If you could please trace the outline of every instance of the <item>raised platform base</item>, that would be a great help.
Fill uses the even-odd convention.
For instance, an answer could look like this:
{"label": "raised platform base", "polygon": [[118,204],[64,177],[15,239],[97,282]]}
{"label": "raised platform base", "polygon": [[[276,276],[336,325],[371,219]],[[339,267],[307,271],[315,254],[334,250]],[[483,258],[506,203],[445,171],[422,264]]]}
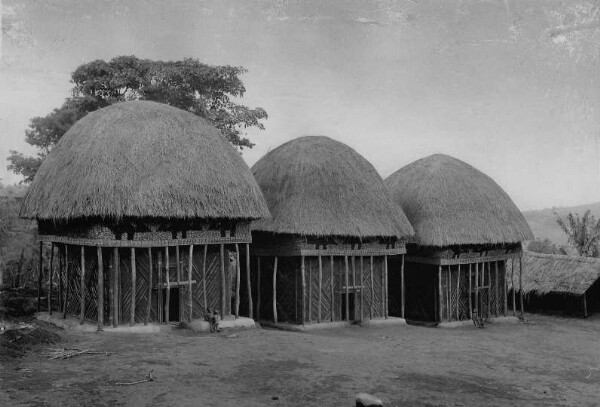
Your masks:
{"label": "raised platform base", "polygon": [[[36,319],[47,322],[64,329],[85,332],[98,332],[98,325],[87,321],[81,324],[79,318],[68,316],[65,319],[60,313],[54,313],[50,315],[46,312],[41,312],[36,314]],[[104,326],[102,330],[106,332],[141,333],[154,333],[171,326],[155,324],[152,323],[147,325],[137,324],[132,326],[126,325],[122,325],[115,328],[111,326]]]}
{"label": "raised platform base", "polygon": [[[442,322],[438,324],[438,327],[443,328],[456,328],[464,326],[474,326],[473,320],[461,320],[463,321],[458,321]],[[515,317],[509,316],[505,317],[496,317],[490,318],[485,321],[486,324],[507,323],[518,323],[519,319]]]}
{"label": "raised platform base", "polygon": [[[245,317],[231,318],[228,317],[220,321],[218,327],[221,329],[244,328],[255,328],[256,325],[253,319]],[[184,323],[185,327],[195,332],[210,332],[210,323],[206,321],[197,319],[192,321],[191,323]]]}
{"label": "raised platform base", "polygon": [[261,321],[260,324],[264,327],[289,331],[296,331],[294,332],[337,328],[348,327],[352,325],[368,326],[399,325],[406,325],[405,318],[389,317],[387,319],[381,318],[369,320],[365,320],[359,323],[353,323],[346,321],[339,321],[315,323],[311,323],[300,325],[289,323],[275,323],[271,321]]}

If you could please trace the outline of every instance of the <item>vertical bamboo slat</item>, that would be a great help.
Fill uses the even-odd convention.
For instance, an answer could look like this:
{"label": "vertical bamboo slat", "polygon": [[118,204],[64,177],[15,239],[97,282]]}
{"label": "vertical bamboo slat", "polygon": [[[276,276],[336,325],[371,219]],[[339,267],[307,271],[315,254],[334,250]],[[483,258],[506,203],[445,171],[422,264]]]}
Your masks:
{"label": "vertical bamboo slat", "polygon": [[165,276],[166,290],[165,307],[164,305],[165,313],[165,323],[169,324],[170,320],[170,274],[169,249],[167,245],[165,248]]}
{"label": "vertical bamboo slat", "polygon": [[146,311],[144,319],[144,325],[147,325],[149,318],[150,320],[150,316],[152,297],[152,293],[153,271],[153,265],[152,252],[151,247],[148,247],[149,272],[148,283],[148,299],[146,307]]}
{"label": "vertical bamboo slat", "polygon": [[250,268],[251,264],[250,259],[250,245],[246,242],[246,278],[247,282],[248,302],[249,318],[253,320],[253,302],[251,286],[251,275]]}
{"label": "vertical bamboo slat", "polygon": [[193,260],[193,245],[189,245],[188,266],[188,285],[189,317],[188,319],[190,323],[193,319],[193,291],[192,282]]}
{"label": "vertical bamboo slat", "polygon": [[277,303],[276,299],[276,295],[277,289],[276,291],[277,274],[278,258],[276,255],[274,259],[273,278],[273,299],[272,303],[273,309],[273,313],[274,323],[278,323],[277,308],[276,303]]}
{"label": "vertical bamboo slat", "polygon": [[80,249],[81,255],[81,262],[80,269],[81,267],[80,284],[80,292],[81,296],[80,305],[80,325],[84,324],[85,314],[85,291],[86,293],[85,284],[85,247],[82,245]]}
{"label": "vertical bamboo slat", "polygon": [[41,293],[42,289],[43,271],[43,243],[41,240],[39,243],[39,260],[38,287],[37,309],[38,314],[41,310]]}
{"label": "vertical bamboo slat", "polygon": [[221,309],[220,311],[221,319],[223,319],[225,314],[226,294],[226,289],[225,266],[225,261],[224,244],[220,244],[220,273],[221,279],[220,277],[221,282],[220,286],[221,290],[221,294],[220,305]]}
{"label": "vertical bamboo slat", "polygon": [[301,291],[302,289],[301,298],[302,296],[301,301],[302,309],[301,314],[302,322],[303,326],[306,321],[306,306],[305,302],[306,292],[306,287],[305,266],[305,257],[301,255]]}
{"label": "vertical bamboo slat", "polygon": [[321,323],[322,321],[322,268],[322,259],[320,253],[318,256],[318,262],[319,272],[318,279],[319,277],[319,282],[318,286],[319,290],[318,305],[319,303],[318,314],[318,322]]}
{"label": "vertical bamboo slat", "polygon": [[97,249],[98,279],[98,331],[102,331],[104,324],[104,271],[103,266],[102,247],[98,246]]}
{"label": "vertical bamboo slat", "polygon": [[239,297],[240,293],[240,277],[241,269],[240,265],[239,244],[237,243],[235,244],[236,258],[236,286],[235,313],[235,319],[239,318],[239,311],[240,301]]}
{"label": "vertical bamboo slat", "polygon": [[52,302],[53,280],[53,275],[54,267],[53,269],[54,255],[54,242],[52,242],[51,245],[50,261],[49,270],[48,292],[48,309],[49,315],[52,315]]}

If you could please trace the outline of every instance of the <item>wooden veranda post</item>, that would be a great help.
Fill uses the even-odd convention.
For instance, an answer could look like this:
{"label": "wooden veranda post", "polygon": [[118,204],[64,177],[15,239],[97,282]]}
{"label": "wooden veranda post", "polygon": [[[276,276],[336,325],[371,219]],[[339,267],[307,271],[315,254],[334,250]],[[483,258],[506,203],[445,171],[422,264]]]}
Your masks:
{"label": "wooden veranda post", "polygon": [[162,251],[163,250],[159,249],[157,255],[157,284],[158,288],[157,295],[157,303],[158,319],[160,323],[164,322],[163,301],[163,279],[162,256]]}
{"label": "wooden veranda post", "polygon": [[405,292],[404,271],[404,254],[402,254],[401,257],[401,318],[405,319]]}
{"label": "wooden veranda post", "polygon": [[485,274],[485,265],[487,264],[487,282],[488,288],[487,293],[487,312],[488,318],[491,317],[492,313],[491,308],[491,293],[492,289],[491,282],[491,262],[488,262],[484,263],[484,276]]}
{"label": "wooden veranda post", "polygon": [[97,249],[97,257],[98,281],[97,286],[98,284],[98,331],[102,331],[104,324],[104,271],[103,266],[102,247],[98,246]]}
{"label": "wooden veranda post", "polygon": [[203,298],[204,312],[207,312],[207,302],[206,281],[206,270],[207,254],[208,246],[206,243],[204,246],[203,256],[202,277],[202,284]]}
{"label": "wooden veranda post", "polygon": [[383,291],[385,300],[384,301],[384,311],[385,313],[384,316],[386,320],[388,318],[389,310],[388,286],[388,258],[387,254],[385,255],[384,256],[384,287]]}
{"label": "wooden veranda post", "polygon": [[257,256],[257,320],[260,320],[260,315],[261,295],[261,273],[260,258],[261,257]]}
{"label": "wooden veranda post", "polygon": [[276,302],[277,304],[276,297],[276,290],[277,274],[278,258],[276,255],[274,259],[273,278],[273,299],[272,303],[273,309],[273,313],[274,323],[278,323],[277,309]]}
{"label": "wooden veranda post", "polygon": [[166,287],[165,310],[165,323],[169,324],[170,316],[170,274],[169,249],[167,245],[165,248],[165,275]]}
{"label": "wooden veranda post", "polygon": [[188,268],[188,289],[189,311],[189,316],[188,321],[191,322],[193,318],[193,297],[192,282],[193,260],[193,245],[189,245]]}
{"label": "wooden veranda post", "polygon": [[473,318],[472,305],[472,297],[471,299],[472,291],[472,265],[473,264],[469,263],[468,278],[469,289],[468,290],[469,314],[471,319]]}
{"label": "wooden veranda post", "polygon": [[348,256],[344,256],[345,272],[345,295],[346,293],[345,309],[346,321],[349,321],[349,273]]}
{"label": "wooden veranda post", "polygon": [[251,286],[251,278],[250,265],[251,267],[250,258],[250,246],[247,242],[245,251],[246,255],[246,278],[247,282],[248,302],[249,318],[253,320],[253,302]]}
{"label": "wooden veranda post", "polygon": [[302,309],[301,314],[302,322],[303,326],[306,321],[306,306],[305,302],[306,292],[306,287],[305,264],[305,257],[301,255],[301,292],[302,290],[301,297],[302,295],[301,302]]}
{"label": "wooden veranda post", "polygon": [[117,286],[118,283],[117,278],[119,267],[119,256],[118,247],[113,248],[112,260],[111,279],[110,284],[111,306],[111,316],[113,328],[118,326],[118,314],[117,316],[118,309]]}
{"label": "wooden veranda post", "polygon": [[452,285],[451,284],[450,265],[448,265],[446,271],[446,287],[447,285],[446,294],[446,306],[447,310],[446,313],[448,321],[452,320],[451,319],[451,304],[450,300],[451,292]]}
{"label": "wooden veranda post", "polygon": [[64,260],[60,244],[57,247],[59,260],[58,277],[58,310],[61,314],[63,310],[63,297],[64,293],[63,286],[63,281],[64,277],[63,276]]}
{"label": "wooden veranda post", "polygon": [[[351,259],[352,263],[353,289],[354,295],[356,295],[356,285],[357,287],[356,280],[356,265],[355,256],[352,256]],[[354,314],[356,320],[358,314],[357,310],[358,304],[357,298],[355,296],[354,307]]]}
{"label": "wooden veranda post", "polygon": [[481,311],[479,305],[479,267],[477,261],[475,264],[475,309],[477,310],[476,317],[478,317],[481,315]]}
{"label": "wooden veranda post", "polygon": [[332,323],[334,320],[334,309],[335,304],[334,287],[334,256],[330,254],[330,279],[331,285],[330,283],[331,299],[331,314],[330,318]]}
{"label": "wooden veranda post", "polygon": [[523,296],[522,277],[522,252],[519,258],[519,282],[520,302],[520,314],[522,320],[524,317],[524,301]]}
{"label": "wooden veranda post", "polygon": [[239,298],[240,292],[240,279],[241,269],[240,265],[239,244],[237,243],[235,244],[236,258],[236,288],[235,311],[235,319],[239,318],[239,310],[240,302]]}
{"label": "wooden veranda post", "polygon": [[69,292],[69,268],[68,249],[68,245],[65,244],[65,283],[63,313],[63,319],[66,319],[67,312],[67,308]]}
{"label": "wooden veranda post", "polygon": [[[181,285],[182,274],[181,265],[180,253],[180,249],[179,245],[175,245],[176,267],[176,273],[178,293],[182,294]],[[180,320],[183,320],[184,302],[181,294],[179,296],[179,316]]]}
{"label": "wooden veranda post", "polygon": [[512,297],[512,306],[513,316],[516,316],[516,290],[514,280],[514,257],[511,257],[511,277]]}
{"label": "wooden veranda post", "polygon": [[458,322],[460,319],[460,286],[461,270],[461,266],[459,262],[458,266],[458,270],[457,287],[457,292],[456,311],[456,316]]}
{"label": "wooden veranda post", "polygon": [[308,271],[308,282],[307,286],[308,300],[308,311],[307,313],[308,317],[305,321],[310,323],[312,320],[312,266],[311,262],[309,262]]}
{"label": "wooden veranda post", "polygon": [[144,320],[144,325],[147,325],[148,321],[150,317],[152,294],[153,272],[153,263],[152,252],[151,247],[148,247],[149,272],[148,283],[148,298]]}
{"label": "wooden veranda post", "polygon": [[503,305],[504,311],[503,315],[506,317],[508,313],[508,309],[507,300],[508,292],[506,274],[506,260],[503,260],[503,270],[502,274],[503,278]]}
{"label": "wooden veranda post", "polygon": [[42,289],[43,271],[43,243],[41,240],[39,243],[39,263],[38,284],[38,288],[37,309],[38,314],[41,310],[41,293]]}
{"label": "wooden veranda post", "polygon": [[364,267],[363,256],[360,256],[360,270],[359,275],[360,281],[359,279],[360,285],[359,283],[360,291],[360,320],[362,321],[364,317],[364,286],[363,281],[364,275],[363,277],[364,272],[363,271]]}
{"label": "wooden veranda post", "polygon": [[225,265],[225,261],[224,244],[220,244],[220,269],[221,279],[220,277],[221,282],[220,286],[221,290],[221,298],[220,302],[221,312],[220,310],[221,319],[223,319],[225,314],[226,294],[226,288]]}
{"label": "wooden veranda post", "polygon": [[500,301],[498,293],[498,285],[499,287],[498,280],[498,262],[497,259],[494,263],[495,267],[495,306],[496,316],[499,316],[500,312],[499,309],[499,301]]}
{"label": "wooden veranda post", "polygon": [[373,319],[374,296],[374,278],[373,274],[374,272],[373,261],[373,257],[371,254],[370,259],[370,283],[371,287],[370,304],[370,319]]}
{"label": "wooden veranda post", "polygon": [[52,297],[53,275],[54,267],[53,269],[54,255],[54,242],[51,243],[50,262],[49,268],[48,295],[48,309],[49,315],[52,315]]}
{"label": "wooden veranda post", "polygon": [[80,306],[80,325],[84,324],[85,312],[85,256],[85,248],[82,244],[80,251],[81,251],[81,262],[80,269],[81,267],[80,282],[80,291],[81,295]]}
{"label": "wooden veranda post", "polygon": [[319,253],[318,258],[319,276],[318,274],[319,282],[318,286],[319,288],[319,293],[318,302],[319,306],[318,311],[318,322],[320,323],[323,321],[321,320],[322,314],[322,273],[322,259],[320,254]]}
{"label": "wooden veranda post", "polygon": [[132,247],[130,250],[131,252],[130,258],[131,264],[131,279],[132,283],[131,292],[132,299],[131,297],[130,318],[130,326],[133,326],[135,323],[136,299],[136,287],[137,283],[136,266],[136,257],[135,248]]}
{"label": "wooden veranda post", "polygon": [[440,323],[443,319],[443,309],[442,311],[443,305],[443,301],[442,294],[443,296],[442,289],[442,279],[441,281],[442,274],[442,268],[440,264],[438,267],[438,312]]}

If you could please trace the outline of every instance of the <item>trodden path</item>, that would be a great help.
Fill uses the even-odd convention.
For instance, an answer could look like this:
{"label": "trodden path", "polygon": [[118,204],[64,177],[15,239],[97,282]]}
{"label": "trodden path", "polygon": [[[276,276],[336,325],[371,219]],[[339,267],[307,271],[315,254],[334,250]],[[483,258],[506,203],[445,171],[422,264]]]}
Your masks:
{"label": "trodden path", "polygon": [[[0,370],[0,405],[21,406],[78,406],[83,405],[120,406],[353,406],[355,393],[366,392],[374,394],[390,406],[545,406],[560,405],[575,406],[598,405],[600,398],[600,317],[586,320],[527,315],[528,323],[487,325],[484,330],[469,326],[451,330],[411,326],[359,327],[302,333],[255,329],[207,336],[175,329],[171,332],[150,335],[113,333],[89,334],[61,331],[64,342],[53,347],[89,348],[114,352],[108,355],[90,355],[61,360],[50,360],[37,350],[22,358],[3,361]],[[155,381],[120,387],[115,383],[142,380],[151,371]]]}

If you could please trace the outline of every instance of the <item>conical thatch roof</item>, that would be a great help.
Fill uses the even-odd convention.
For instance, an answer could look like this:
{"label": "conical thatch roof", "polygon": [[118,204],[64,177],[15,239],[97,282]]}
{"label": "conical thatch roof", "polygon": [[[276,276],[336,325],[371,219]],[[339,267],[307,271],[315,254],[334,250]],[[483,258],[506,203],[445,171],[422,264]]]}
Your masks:
{"label": "conical thatch roof", "polygon": [[402,168],[384,180],[394,198],[402,207],[415,230],[415,242],[424,246],[439,246],[513,243],[532,239],[533,235],[524,217],[505,191],[492,179],[480,171],[462,161],[446,155],[437,154],[416,161]]}
{"label": "conical thatch roof", "polygon": [[314,136],[299,138],[286,143],[271,151],[253,166],[252,171],[264,194],[273,218],[259,221],[252,227],[256,230],[272,232],[313,236],[398,237],[412,235],[414,231],[398,205],[394,204],[380,177],[372,165],[364,158],[348,146],[326,137]]}
{"label": "conical thatch roof", "polygon": [[249,169],[239,154],[211,124],[193,114],[164,104],[145,101],[135,101],[115,104],[89,114],[72,126],[43,162],[29,189],[21,209],[21,217],[45,219],[69,219],[83,217],[121,218],[125,216],[138,217],[254,219],[270,215],[261,192]]}

